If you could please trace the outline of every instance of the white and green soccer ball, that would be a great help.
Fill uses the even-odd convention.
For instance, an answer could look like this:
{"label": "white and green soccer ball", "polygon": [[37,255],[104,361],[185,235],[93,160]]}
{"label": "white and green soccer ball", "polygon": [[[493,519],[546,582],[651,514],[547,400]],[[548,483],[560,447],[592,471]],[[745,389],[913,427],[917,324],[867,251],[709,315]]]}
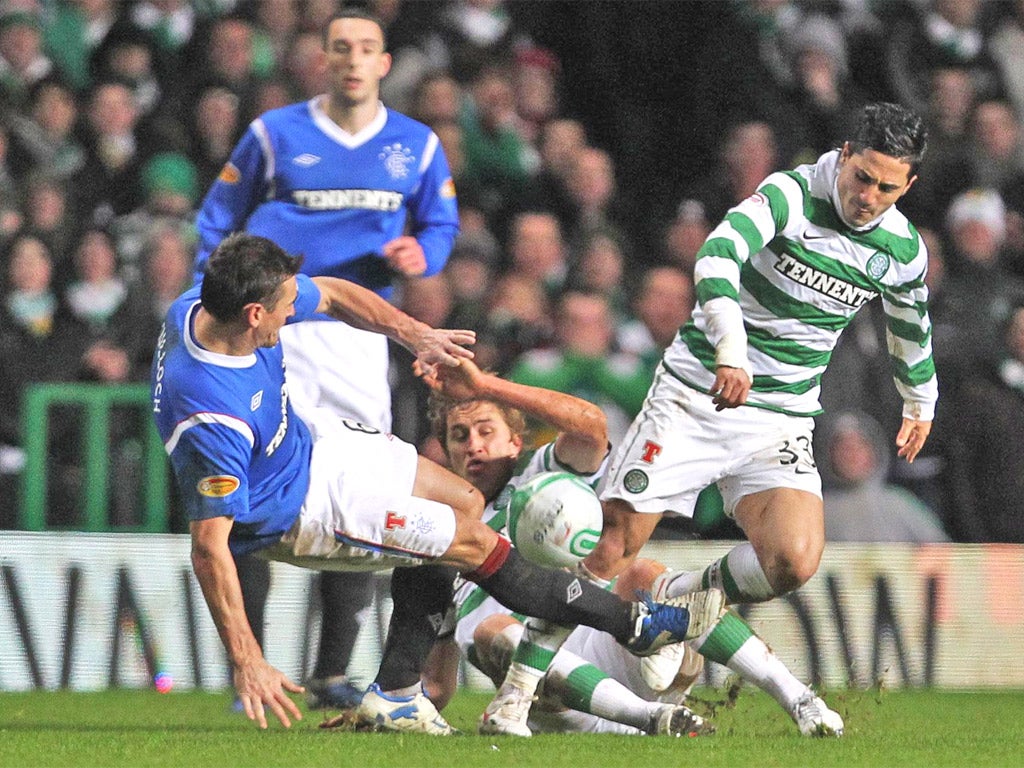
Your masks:
{"label": "white and green soccer ball", "polygon": [[601,534],[603,519],[600,502],[592,488],[581,478],[567,472],[547,472],[535,476],[514,491],[509,504],[508,529],[511,541],[524,556],[536,564],[552,567],[571,567],[593,550]]}

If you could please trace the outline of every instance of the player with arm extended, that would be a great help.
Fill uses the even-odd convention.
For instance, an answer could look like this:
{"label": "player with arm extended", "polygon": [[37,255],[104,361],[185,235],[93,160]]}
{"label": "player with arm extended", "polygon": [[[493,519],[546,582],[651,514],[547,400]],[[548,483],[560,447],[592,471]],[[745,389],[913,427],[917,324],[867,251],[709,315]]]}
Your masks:
{"label": "player with arm extended", "polygon": [[[411,445],[358,423],[321,412],[309,425],[296,417],[289,400],[278,333],[285,323],[305,320],[322,312],[389,337],[409,348],[427,370],[472,355],[460,345],[473,342],[473,332],[436,330],[405,315],[375,294],[348,281],[297,275],[301,261],[265,238],[239,233],[224,240],[207,262],[202,282],[175,300],[162,327],[152,369],[153,414],[190,519],[193,567],[231,662],[235,687],[247,716],[266,727],[265,705],[286,725],[302,715],[286,694],[303,690],[266,662],[245,615],[233,553],[253,552],[304,567],[374,570],[422,562],[452,565],[514,610],[530,610],[549,621],[600,627],[637,653],[650,653],[665,644],[696,636],[718,618],[723,598],[717,589],[665,603],[629,603],[566,572],[532,566],[480,519],[484,497],[469,483],[417,454]],[[410,678],[368,690],[359,709],[386,728],[448,735],[452,730],[420,690],[419,669]]]}
{"label": "player with arm extended", "polygon": [[[305,275],[343,277],[389,298],[394,282],[438,273],[445,264],[458,229],[455,193],[447,161],[436,134],[424,125],[382,105],[379,84],[392,66],[381,21],[363,9],[341,10],[324,24],[322,41],[327,93],[261,115],[249,126],[205,198],[196,221],[200,239],[196,265],[200,268],[217,244],[230,233],[242,230],[270,238],[290,253],[303,254]],[[316,321],[287,326],[281,332],[293,405],[301,418],[321,407],[386,433],[392,428],[387,339],[322,315]],[[324,612],[316,667],[309,683],[311,704],[349,706],[356,692],[344,676],[359,629],[357,617],[371,600],[371,574],[323,574],[319,581]],[[254,583],[245,585],[248,602],[261,605],[266,594],[254,594]]]}
{"label": "player with arm extended", "polygon": [[927,250],[916,229],[894,205],[912,186],[927,143],[923,120],[898,104],[868,104],[853,138],[812,164],[769,175],[753,195],[730,210],[699,251],[695,273],[698,307],[665,354],[645,404],[611,463],[604,492],[605,526],[600,542],[583,564],[599,584],[621,572],[637,555],[664,512],[691,516],[698,491],[717,482],[726,507],[749,539],[702,571],[678,575],[664,586],[668,595],[684,594],[704,584],[722,587],[731,603],[766,601],[800,587],[816,572],[825,541],[820,479],[811,453],[812,417],[820,412],[818,383],[841,333],[861,306],[879,295],[888,318],[887,335],[896,386],[904,401],[903,420],[895,440],[899,455],[912,463],[929,435],[937,398],[925,282]]}
{"label": "player with arm extended", "polygon": [[[505,607],[468,582],[457,590],[454,631],[435,646],[425,672],[426,686],[441,709],[454,691],[456,661],[460,652],[501,687],[510,668],[519,682],[527,675],[526,688],[510,690],[506,709],[495,708],[486,719],[485,732],[528,736],[534,728],[671,735],[709,732],[709,725],[680,703],[680,696],[703,667],[701,654],[724,665],[772,695],[807,735],[824,729],[842,732],[843,720],[797,678],[737,614],[727,614],[698,638],[687,642],[662,686],[655,688],[646,683],[643,667],[648,658],[633,657],[590,627],[576,627],[560,648],[538,648],[532,641],[537,636]],[[432,386],[431,415],[432,429],[449,457],[453,472],[475,484],[488,502],[482,519],[498,531],[505,531],[512,492],[538,474],[552,470],[570,472],[596,487],[604,471],[608,447],[605,419],[597,406],[570,395],[515,383],[480,371],[473,362],[463,360],[458,367],[439,367],[427,381]],[[662,589],[672,574],[655,561],[637,559],[617,578],[613,589],[622,596]],[[526,414],[547,423],[558,431],[555,440],[531,451],[525,444]],[[542,676],[545,699],[554,699],[575,712],[534,712],[531,676]]]}

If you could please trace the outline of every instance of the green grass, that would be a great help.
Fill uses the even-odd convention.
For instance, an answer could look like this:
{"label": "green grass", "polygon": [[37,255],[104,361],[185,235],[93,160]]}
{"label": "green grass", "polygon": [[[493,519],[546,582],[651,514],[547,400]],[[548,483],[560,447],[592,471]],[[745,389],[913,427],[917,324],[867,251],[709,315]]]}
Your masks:
{"label": "green grass", "polygon": [[[792,723],[766,695],[744,687],[733,705],[720,703],[709,708],[720,731],[712,737],[685,740],[585,735],[540,735],[531,739],[499,739],[469,735],[447,738],[392,734],[341,733],[319,730],[320,712],[307,712],[304,720],[287,731],[275,723],[263,733],[241,715],[230,713],[228,694],[188,693],[161,695],[151,691],[114,691],[98,693],[42,692],[0,694],[0,766],[217,766],[330,766],[474,768],[617,768],[776,766],[1024,766],[1024,691],[964,693],[919,691],[834,693],[826,697],[846,718],[847,732],[841,740],[813,740],[800,737]],[[463,693],[445,711],[451,723],[472,735],[476,718],[489,696]],[[708,701],[723,698],[720,691],[702,691],[697,696]]]}

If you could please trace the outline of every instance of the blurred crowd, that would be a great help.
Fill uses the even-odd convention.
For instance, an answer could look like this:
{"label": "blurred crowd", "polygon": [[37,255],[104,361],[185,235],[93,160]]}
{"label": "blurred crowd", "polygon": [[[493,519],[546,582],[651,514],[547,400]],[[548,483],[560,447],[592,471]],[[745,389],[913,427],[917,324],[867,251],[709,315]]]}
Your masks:
{"label": "blurred crowd", "polygon": [[[493,0],[377,0],[365,3],[385,21],[394,67],[382,84],[383,102],[432,126],[445,150],[457,188],[462,229],[443,274],[405,285],[395,301],[428,324],[477,330],[479,364],[525,383],[571,392],[606,409],[613,440],[620,437],[641,405],[661,354],[694,305],[692,272],[696,251],[720,218],[772,171],[792,167],[840,145],[861,107],[868,101],[897,100],[925,114],[932,138],[918,181],[900,207],[918,227],[930,248],[933,340],[942,397],[931,444],[913,466],[892,459],[899,412],[879,307],[867,306],[844,335],[826,378],[817,452],[825,480],[832,539],[1024,542],[1024,452],[1015,448],[1024,418],[1024,0],[735,0],[728,2],[540,3]],[[318,57],[322,24],[337,8],[331,0],[0,0],[0,475],[12,488],[24,462],[20,399],[29,383],[55,381],[146,382],[152,350],[166,306],[192,279],[195,210],[247,125],[260,113],[324,91]],[[688,101],[644,114],[637,92],[601,92],[607,110],[627,110],[633,137],[600,146],[609,130],[593,122],[593,84],[579,77],[581,60],[606,64],[600,82],[627,81],[632,65],[656,72],[667,56],[641,61],[647,48],[624,28],[605,51],[574,51],[564,24],[580,13],[582,41],[596,40],[595,5],[662,26],[699,28],[703,47],[682,60],[702,59]],[[672,153],[646,143],[642,123],[669,119],[692,142],[670,185],[672,205],[650,205],[646,180],[624,170],[627,163],[672,170]],[[54,486],[57,522],[75,523],[75,418],[50,420]],[[424,393],[397,349],[393,375],[396,432],[437,456],[425,429]],[[662,74],[674,94],[691,72],[678,70]],[[0,525],[13,526],[13,504],[7,504]]]}

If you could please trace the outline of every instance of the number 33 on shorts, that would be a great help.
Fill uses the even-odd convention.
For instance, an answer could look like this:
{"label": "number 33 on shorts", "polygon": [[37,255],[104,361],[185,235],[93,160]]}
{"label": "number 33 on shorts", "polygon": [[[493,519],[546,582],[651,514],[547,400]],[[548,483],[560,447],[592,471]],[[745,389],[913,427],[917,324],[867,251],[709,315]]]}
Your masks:
{"label": "number 33 on shorts", "polygon": [[805,435],[799,435],[794,438],[783,440],[779,447],[779,461],[782,466],[791,466],[796,474],[807,474],[816,472],[816,467],[811,446],[811,439]]}

